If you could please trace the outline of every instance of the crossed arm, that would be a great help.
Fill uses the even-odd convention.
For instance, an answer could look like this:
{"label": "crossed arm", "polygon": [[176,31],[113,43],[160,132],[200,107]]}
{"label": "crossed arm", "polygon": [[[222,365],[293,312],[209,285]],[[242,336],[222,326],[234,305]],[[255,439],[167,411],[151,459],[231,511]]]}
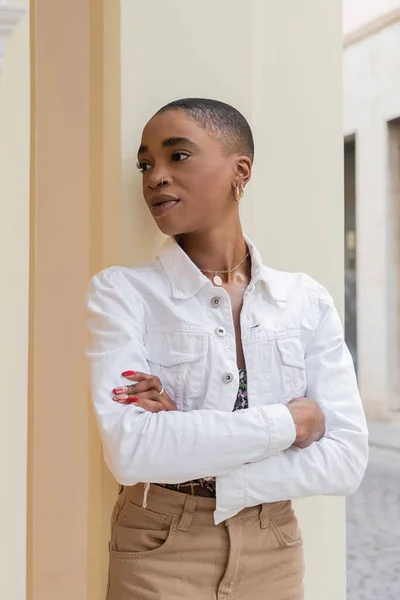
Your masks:
{"label": "crossed arm", "polygon": [[[175,483],[212,475],[217,476],[217,494],[224,496],[224,490],[234,485],[243,490],[243,502],[248,506],[262,502],[320,494],[348,493],[358,487],[365,469],[368,453],[366,425],[351,359],[344,342],[341,323],[333,305],[327,303],[324,317],[307,350],[306,360],[309,395],[317,400],[297,399],[285,406],[281,404],[255,407],[233,413],[215,410],[180,412],[162,389],[160,382],[145,375],[148,371],[143,345],[142,324],[132,312],[132,303],[127,301],[118,285],[117,273],[102,273],[92,280],[88,296],[90,342],[87,354],[91,364],[93,398],[107,464],[118,481],[125,485],[132,485],[140,481]],[[128,376],[137,382],[135,389],[123,390],[114,387],[126,388],[127,379],[121,375],[131,366],[143,375]],[[138,398],[134,403],[131,396]]]}

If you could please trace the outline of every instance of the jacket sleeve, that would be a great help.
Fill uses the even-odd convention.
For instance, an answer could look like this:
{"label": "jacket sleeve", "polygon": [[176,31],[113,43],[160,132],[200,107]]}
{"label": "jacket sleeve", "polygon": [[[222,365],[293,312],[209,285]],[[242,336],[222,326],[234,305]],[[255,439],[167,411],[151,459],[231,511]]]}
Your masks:
{"label": "jacket sleeve", "polygon": [[152,413],[132,405],[124,406],[113,401],[111,389],[127,383],[120,373],[129,369],[150,373],[146,358],[144,343],[144,324],[140,317],[140,299],[136,298],[132,288],[132,295],[127,295],[121,280],[124,276],[117,266],[97,274],[90,283],[87,295],[89,342],[86,353],[90,363],[92,396],[106,462],[114,477],[123,485],[133,485],[139,482],[168,483],[179,483],[195,478],[223,474],[244,462],[253,461],[272,455],[290,446],[295,438],[295,427],[288,409],[281,405],[266,407],[256,407],[247,411],[230,412],[213,410],[204,410],[185,412],[176,411]]}
{"label": "jacket sleeve", "polygon": [[366,421],[359,393],[352,359],[344,340],[342,324],[328,292],[321,287],[318,304],[320,316],[319,325],[306,349],[307,396],[317,400],[326,417],[326,433],[321,440],[304,449],[292,447],[270,457],[244,465],[217,479],[217,494],[218,502],[216,518],[218,522],[236,514],[238,507],[259,505],[257,504],[321,495],[347,495],[356,491],[362,480],[368,461],[368,434]]}

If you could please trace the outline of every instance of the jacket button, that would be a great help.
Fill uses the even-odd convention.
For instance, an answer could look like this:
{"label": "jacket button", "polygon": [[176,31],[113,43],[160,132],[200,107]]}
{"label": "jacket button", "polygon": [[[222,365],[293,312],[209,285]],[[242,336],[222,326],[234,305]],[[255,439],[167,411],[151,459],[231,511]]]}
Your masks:
{"label": "jacket button", "polygon": [[225,373],[222,377],[223,382],[226,384],[228,384],[232,382],[234,378],[233,374],[231,373]]}
{"label": "jacket button", "polygon": [[227,333],[226,329],[222,327],[218,327],[215,331],[216,335],[220,337],[223,337],[227,335]]}
{"label": "jacket button", "polygon": [[217,296],[211,299],[211,306],[214,308],[216,308],[220,306],[221,302],[221,298]]}

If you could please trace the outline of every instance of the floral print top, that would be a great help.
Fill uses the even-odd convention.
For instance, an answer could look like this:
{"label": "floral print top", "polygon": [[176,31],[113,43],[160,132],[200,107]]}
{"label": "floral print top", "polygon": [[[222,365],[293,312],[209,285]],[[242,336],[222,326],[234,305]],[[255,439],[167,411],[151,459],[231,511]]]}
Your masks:
{"label": "floral print top", "polygon": [[[216,481],[215,477],[209,477],[176,484],[158,484],[164,487],[175,491],[179,491],[183,488],[190,488],[193,495],[195,494],[194,489],[200,486],[207,489],[211,492],[211,496],[215,498],[216,492]],[[239,386],[237,396],[233,410],[234,411],[248,408],[247,379],[247,373],[245,369],[239,369]]]}

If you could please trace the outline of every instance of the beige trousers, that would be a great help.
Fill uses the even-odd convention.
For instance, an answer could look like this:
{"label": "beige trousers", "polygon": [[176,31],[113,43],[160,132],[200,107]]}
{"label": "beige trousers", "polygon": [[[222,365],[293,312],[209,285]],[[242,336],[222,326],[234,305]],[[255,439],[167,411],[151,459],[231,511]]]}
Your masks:
{"label": "beige trousers", "polygon": [[301,533],[290,502],[278,502],[245,509],[236,516],[216,526],[213,520],[216,499],[195,497],[152,485],[149,491],[146,509],[142,509],[144,486],[140,484],[123,490],[115,507],[112,520],[112,536],[110,546],[110,562],[107,600],[303,600],[303,553]]}

